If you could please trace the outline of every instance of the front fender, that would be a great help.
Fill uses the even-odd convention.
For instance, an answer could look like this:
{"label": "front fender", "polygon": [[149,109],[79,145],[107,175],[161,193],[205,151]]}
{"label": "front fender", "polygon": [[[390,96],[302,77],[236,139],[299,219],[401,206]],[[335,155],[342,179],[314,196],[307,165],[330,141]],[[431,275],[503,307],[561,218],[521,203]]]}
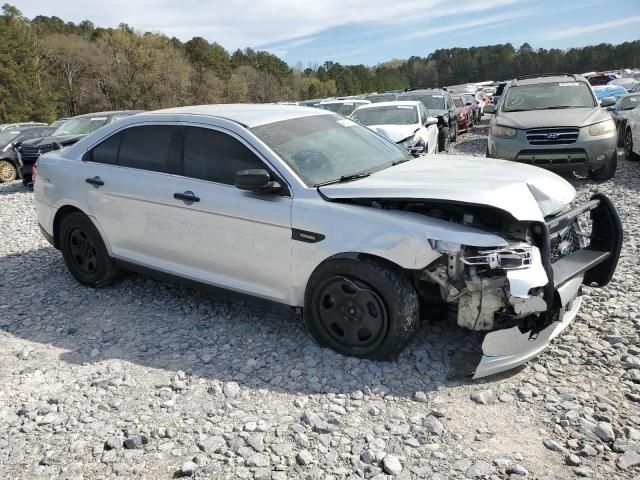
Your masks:
{"label": "front fender", "polygon": [[508,243],[499,236],[462,225],[431,218],[420,214],[333,202],[319,202],[315,199],[296,199],[292,211],[292,228],[322,235],[322,240],[312,242],[294,239],[292,243],[292,304],[302,307],[306,285],[313,271],[323,262],[333,257],[344,255],[367,254],[385,259],[407,270],[423,269],[440,257],[441,253],[431,247],[429,240],[437,240],[483,247],[503,246]]}

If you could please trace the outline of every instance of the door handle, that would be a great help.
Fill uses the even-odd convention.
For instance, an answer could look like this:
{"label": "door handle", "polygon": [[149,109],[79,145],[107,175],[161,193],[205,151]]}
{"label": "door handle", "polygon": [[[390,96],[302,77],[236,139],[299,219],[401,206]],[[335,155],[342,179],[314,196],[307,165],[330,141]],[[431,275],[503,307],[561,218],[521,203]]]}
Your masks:
{"label": "door handle", "polygon": [[96,176],[92,178],[86,178],[85,181],[90,184],[94,185],[95,187],[99,187],[104,185],[104,181],[101,180],[100,177]]}
{"label": "door handle", "polygon": [[174,193],[174,198],[188,203],[189,204],[195,202],[199,202],[200,198],[196,196],[193,192],[189,191],[185,191],[184,193]]}

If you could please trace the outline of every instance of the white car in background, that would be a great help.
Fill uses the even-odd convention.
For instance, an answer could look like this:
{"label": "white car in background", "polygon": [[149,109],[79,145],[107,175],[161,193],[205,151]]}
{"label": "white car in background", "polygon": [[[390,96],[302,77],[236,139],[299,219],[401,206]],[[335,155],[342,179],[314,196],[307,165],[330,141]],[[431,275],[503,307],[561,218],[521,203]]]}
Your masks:
{"label": "white car in background", "polygon": [[394,102],[384,102],[360,106],[352,113],[351,118],[359,123],[368,127],[415,155],[426,153],[438,153],[438,137],[437,118],[433,117],[420,101],[396,101]]}
{"label": "white car in background", "polygon": [[628,160],[633,160],[637,161],[640,160],[640,107],[635,107],[628,115],[624,137],[623,138],[625,155]]}
{"label": "white car in background", "polygon": [[321,102],[316,107],[346,116],[351,115],[355,109],[363,105],[372,104],[369,100],[349,98],[347,99],[328,99]]}

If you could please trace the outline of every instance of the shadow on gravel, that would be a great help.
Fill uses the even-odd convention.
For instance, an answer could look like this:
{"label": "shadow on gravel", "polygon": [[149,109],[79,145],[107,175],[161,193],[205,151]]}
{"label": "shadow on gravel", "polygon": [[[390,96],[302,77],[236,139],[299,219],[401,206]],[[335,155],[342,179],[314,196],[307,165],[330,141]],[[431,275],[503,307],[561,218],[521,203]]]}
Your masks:
{"label": "shadow on gravel", "polygon": [[380,362],[350,358],[320,347],[307,334],[300,316],[291,308],[258,300],[231,299],[229,292],[206,293],[157,281],[130,273],[110,287],[91,289],[79,285],[67,271],[60,253],[52,247],[44,248],[0,258],[0,328],[14,336],[68,350],[60,356],[62,361],[78,364],[115,358],[152,368],[173,372],[181,370],[202,378],[224,382],[235,381],[246,387],[305,393],[344,393],[379,389],[397,396],[413,396],[417,390],[427,392],[443,385],[458,385],[469,382],[467,378],[452,378],[453,371],[470,370],[475,366],[480,337],[441,321],[425,324],[396,361]]}
{"label": "shadow on gravel", "polygon": [[15,181],[7,184],[0,184],[0,197],[8,195],[11,195],[24,192],[29,190],[19,181]]}

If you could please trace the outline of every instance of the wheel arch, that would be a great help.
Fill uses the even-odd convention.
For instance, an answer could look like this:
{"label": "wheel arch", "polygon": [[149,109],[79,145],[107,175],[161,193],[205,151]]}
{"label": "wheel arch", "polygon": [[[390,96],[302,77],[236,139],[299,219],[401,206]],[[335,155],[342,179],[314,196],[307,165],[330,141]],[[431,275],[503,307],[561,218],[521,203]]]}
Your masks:
{"label": "wheel arch", "polygon": [[316,265],[305,280],[304,287],[299,293],[294,301],[298,306],[304,306],[304,297],[306,296],[309,284],[314,274],[324,265],[329,262],[336,260],[346,260],[361,261],[366,259],[371,260],[386,266],[389,268],[406,274],[410,270],[387,258],[375,254],[355,251],[345,251],[343,252],[339,252],[325,258]]}
{"label": "wheel arch", "polygon": [[109,244],[105,237],[104,233],[93,217],[87,212],[78,206],[73,204],[65,204],[57,209],[53,221],[53,230],[52,234],[55,248],[60,249],[60,241],[59,236],[60,230],[60,226],[64,218],[70,214],[76,212],[82,213],[84,215],[92,222],[98,231],[105,245],[109,254],[111,255],[111,249]]}

